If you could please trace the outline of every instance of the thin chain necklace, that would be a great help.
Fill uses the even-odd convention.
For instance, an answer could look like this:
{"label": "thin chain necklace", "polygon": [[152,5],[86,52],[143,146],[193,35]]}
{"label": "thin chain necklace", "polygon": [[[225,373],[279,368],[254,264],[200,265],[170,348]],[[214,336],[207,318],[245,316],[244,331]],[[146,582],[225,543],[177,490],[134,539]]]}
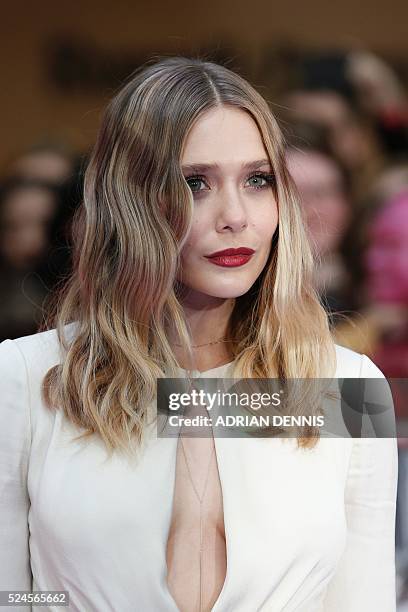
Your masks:
{"label": "thin chain necklace", "polygon": [[180,436],[180,441],[188,473],[189,478],[195,494],[199,502],[200,510],[200,536],[199,559],[199,612],[202,612],[202,570],[203,540],[203,532],[202,507],[206,492],[209,478],[210,471],[210,467],[212,462],[212,458],[215,450],[215,443],[213,446],[210,456],[204,488],[202,495],[200,496],[192,478],[191,472],[183,442]]}
{"label": "thin chain necklace", "polygon": [[[211,345],[218,344],[218,343],[232,341],[227,338],[221,338],[221,339],[207,343],[195,345],[192,345],[192,348],[198,348]],[[175,343],[174,343],[173,342],[174,346],[180,347],[183,345]]]}

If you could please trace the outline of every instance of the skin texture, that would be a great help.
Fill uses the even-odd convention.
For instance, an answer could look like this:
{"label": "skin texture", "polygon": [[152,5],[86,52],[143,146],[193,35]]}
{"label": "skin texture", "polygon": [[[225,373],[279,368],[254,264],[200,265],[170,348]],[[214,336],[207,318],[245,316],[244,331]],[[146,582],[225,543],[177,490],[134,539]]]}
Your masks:
{"label": "skin texture", "polygon": [[[258,127],[251,116],[243,110],[222,106],[206,112],[193,126],[187,136],[181,160],[183,173],[193,193],[194,201],[193,225],[181,255],[182,268],[180,281],[189,289],[183,304],[195,344],[208,343],[223,336],[236,298],[246,293],[258,278],[268,260],[273,236],[278,224],[278,208],[274,193],[274,185],[261,177],[253,177],[254,173],[273,174]],[[231,268],[219,267],[208,261],[204,256],[223,249],[241,246],[252,248],[255,252],[249,262],[240,267]],[[197,357],[202,366],[215,367],[214,363],[222,357],[220,346],[204,347],[204,353],[197,349]],[[208,169],[197,172],[190,166],[217,165]]]}

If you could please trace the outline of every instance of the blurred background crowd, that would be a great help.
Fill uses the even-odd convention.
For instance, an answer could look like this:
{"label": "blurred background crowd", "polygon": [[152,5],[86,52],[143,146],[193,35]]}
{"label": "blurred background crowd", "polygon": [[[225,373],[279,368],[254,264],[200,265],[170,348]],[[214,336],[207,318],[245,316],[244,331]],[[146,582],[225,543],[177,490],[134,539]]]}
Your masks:
{"label": "blurred background crowd", "polygon": [[[2,26],[4,51],[11,59],[4,73],[3,118],[9,116],[0,151],[0,340],[32,334],[40,329],[47,306],[47,299],[64,281],[71,269],[71,220],[82,199],[83,174],[96,132],[100,110],[133,70],[153,55],[196,55],[225,64],[249,79],[270,102],[287,139],[287,164],[297,187],[317,262],[315,283],[328,312],[336,342],[371,357],[388,378],[408,379],[408,55],[375,49],[375,29],[369,48],[351,36],[348,45],[341,36],[332,45],[323,31],[314,43],[286,27],[286,40],[274,36],[263,46],[248,35],[242,45],[223,42],[223,35],[209,36],[205,45],[194,42],[194,36],[164,30],[162,10],[153,13],[158,32],[164,32],[162,42],[140,43],[138,35],[145,7],[139,7],[130,23],[122,22],[127,47],[121,47],[118,32],[111,40],[97,40],[97,24],[84,12],[89,28],[93,27],[93,38],[81,37],[79,22],[71,19],[72,31],[63,28],[63,12],[46,28],[37,28],[27,18],[21,22],[20,37],[26,37],[26,56],[18,57],[11,30],[19,21],[14,10]],[[406,385],[394,396],[399,429],[399,480],[396,541],[398,610],[408,610],[408,450]],[[261,11],[242,18],[242,27],[266,30]],[[199,12],[192,16],[188,26],[203,33]],[[38,46],[34,69],[27,38]],[[398,23],[387,24],[398,35],[400,31]],[[134,44],[130,44],[132,22],[134,27]],[[324,24],[314,23],[316,34]]]}

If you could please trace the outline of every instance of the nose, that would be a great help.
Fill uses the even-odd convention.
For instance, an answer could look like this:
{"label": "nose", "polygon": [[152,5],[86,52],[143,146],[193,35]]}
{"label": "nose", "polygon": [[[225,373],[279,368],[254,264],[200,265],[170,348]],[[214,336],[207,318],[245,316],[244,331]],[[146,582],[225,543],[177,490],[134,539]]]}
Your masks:
{"label": "nose", "polygon": [[247,210],[240,197],[235,191],[232,190],[225,194],[220,205],[216,226],[217,232],[225,232],[229,231],[238,232],[242,231],[248,225]]}

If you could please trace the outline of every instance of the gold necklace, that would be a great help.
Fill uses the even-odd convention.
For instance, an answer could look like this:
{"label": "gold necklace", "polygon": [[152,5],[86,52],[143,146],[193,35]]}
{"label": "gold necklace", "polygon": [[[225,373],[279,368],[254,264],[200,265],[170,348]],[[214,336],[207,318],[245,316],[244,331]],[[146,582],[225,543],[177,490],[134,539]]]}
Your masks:
{"label": "gold necklace", "polygon": [[[192,348],[198,348],[215,344],[219,344],[217,343],[232,341],[225,338],[221,338],[221,339],[207,343],[196,345],[192,345]],[[174,346],[180,347],[183,345],[175,343],[174,343],[173,342]]]}
{"label": "gold necklace", "polygon": [[210,456],[203,492],[201,496],[199,494],[192,477],[186,453],[182,439],[180,436],[180,441],[190,481],[195,494],[199,502],[200,510],[200,536],[199,559],[199,612],[202,612],[202,567],[203,545],[203,534],[202,507],[207,489],[210,471],[210,467],[212,462],[212,458],[215,450],[215,443],[213,443],[213,447]]}

